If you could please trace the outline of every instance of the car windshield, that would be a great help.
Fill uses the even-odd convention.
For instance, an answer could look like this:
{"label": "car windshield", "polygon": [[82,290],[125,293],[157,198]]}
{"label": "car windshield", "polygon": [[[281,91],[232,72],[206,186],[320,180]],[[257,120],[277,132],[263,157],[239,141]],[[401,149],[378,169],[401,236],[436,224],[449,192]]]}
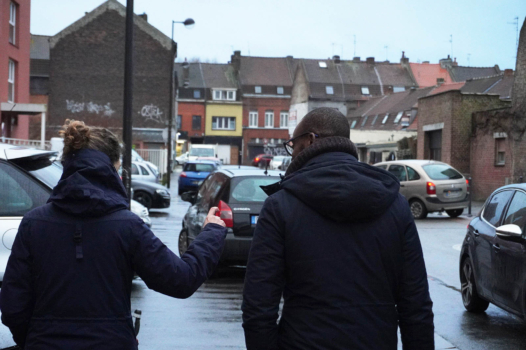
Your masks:
{"label": "car windshield", "polygon": [[190,154],[191,156],[206,157],[213,157],[215,156],[214,151],[214,149],[210,148],[193,148],[190,150]]}
{"label": "car windshield", "polygon": [[429,164],[431,165],[426,165],[422,167],[429,177],[434,180],[447,180],[460,179],[464,177],[457,171],[448,165],[444,164]]}
{"label": "car windshield", "polygon": [[231,197],[230,202],[234,203],[239,202],[263,202],[267,199],[267,194],[259,186],[265,186],[276,183],[280,180],[279,177],[261,176],[263,177],[243,177],[236,179],[232,182]]}
{"label": "car windshield", "polygon": [[11,161],[28,172],[36,178],[51,188],[55,187],[59,181],[62,175],[63,171],[63,167],[59,162],[55,161],[55,157],[43,157],[35,159],[30,157],[31,158],[27,158],[15,159]]}
{"label": "car windshield", "polygon": [[135,161],[144,161],[144,160],[138,153],[138,152],[133,149],[132,150],[132,160]]}
{"label": "car windshield", "polygon": [[215,170],[215,167],[211,164],[203,164],[191,163],[187,163],[184,168],[184,171],[191,172],[211,172]]}

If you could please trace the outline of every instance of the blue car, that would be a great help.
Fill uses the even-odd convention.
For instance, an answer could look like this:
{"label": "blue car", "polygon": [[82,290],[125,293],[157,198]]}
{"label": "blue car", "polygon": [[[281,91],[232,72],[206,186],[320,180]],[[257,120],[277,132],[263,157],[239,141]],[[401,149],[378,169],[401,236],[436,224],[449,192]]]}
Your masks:
{"label": "blue car", "polygon": [[203,181],[209,174],[217,169],[218,165],[215,161],[202,161],[196,160],[198,161],[190,161],[185,164],[182,172],[179,177],[179,185],[178,189],[179,195],[185,192],[193,191],[197,191],[200,185]]}

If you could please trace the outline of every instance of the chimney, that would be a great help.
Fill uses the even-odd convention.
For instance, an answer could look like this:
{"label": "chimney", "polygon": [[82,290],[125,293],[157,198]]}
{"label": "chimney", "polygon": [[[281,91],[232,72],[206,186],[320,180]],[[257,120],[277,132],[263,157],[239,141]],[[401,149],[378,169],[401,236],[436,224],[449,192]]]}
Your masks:
{"label": "chimney", "polygon": [[430,61],[423,61],[422,64],[430,64]]}
{"label": "chimney", "polygon": [[360,57],[357,56],[353,58],[353,62],[360,62],[361,61]]}
{"label": "chimney", "polygon": [[375,62],[375,58],[373,57],[367,57],[366,60],[367,63],[370,64],[374,64]]}
{"label": "chimney", "polygon": [[137,15],[143,19],[147,22],[148,22],[148,15],[146,13],[142,13],[144,14]]}
{"label": "chimney", "polygon": [[409,63],[409,58],[405,57],[405,51],[402,51],[402,56],[400,62],[401,64],[405,64]]}
{"label": "chimney", "polygon": [[237,50],[238,51],[234,51],[234,53],[231,57],[231,63],[237,75],[239,73],[241,64],[241,51]]}
{"label": "chimney", "polygon": [[188,64],[186,57],[185,60],[182,64],[183,70],[183,88],[188,88],[189,86],[189,62]]}
{"label": "chimney", "polygon": [[443,84],[445,81],[445,79],[443,78],[437,78],[437,85],[439,85],[439,86]]}
{"label": "chimney", "polygon": [[444,68],[449,68],[453,66],[453,62],[450,57],[450,55],[448,55],[446,59],[440,59],[439,62],[441,66],[441,68],[446,69]]}
{"label": "chimney", "polygon": [[513,69],[505,69],[504,72],[504,76],[506,77],[510,77],[514,76],[514,72]]}
{"label": "chimney", "polygon": [[458,63],[456,57],[455,57],[453,62],[452,65],[456,67],[457,65],[458,67]]}
{"label": "chimney", "polygon": [[291,55],[289,55],[285,57],[287,58],[285,59],[289,60],[293,60],[293,56]]}
{"label": "chimney", "polygon": [[338,55],[334,55],[333,58],[334,63],[338,64],[342,61],[340,61],[340,56]]}

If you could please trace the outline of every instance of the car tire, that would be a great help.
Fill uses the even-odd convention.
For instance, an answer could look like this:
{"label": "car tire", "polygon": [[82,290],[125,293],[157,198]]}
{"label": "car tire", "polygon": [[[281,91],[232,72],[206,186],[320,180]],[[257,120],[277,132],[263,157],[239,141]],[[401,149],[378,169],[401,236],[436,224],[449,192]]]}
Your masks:
{"label": "car tire", "polygon": [[456,218],[462,214],[464,210],[465,209],[456,209],[452,210],[446,210],[446,213],[452,218]]}
{"label": "car tire", "polygon": [[181,258],[183,254],[187,251],[188,247],[188,230],[185,228],[183,228],[180,233],[178,241],[178,247],[179,255]]}
{"label": "car tire", "polygon": [[134,193],[134,197],[133,199],[140,203],[144,206],[149,210],[151,209],[153,202],[152,196],[149,194],[143,191],[138,191]]}
{"label": "car tire", "polygon": [[414,199],[409,202],[412,215],[415,220],[425,219],[428,215],[428,211],[426,207],[423,202],[418,199]]}
{"label": "car tire", "polygon": [[465,307],[467,311],[474,313],[480,313],[485,312],[489,305],[489,302],[480,297],[477,291],[476,286],[475,279],[472,266],[469,257],[465,257],[462,263],[462,267],[460,272],[461,288],[462,300]]}

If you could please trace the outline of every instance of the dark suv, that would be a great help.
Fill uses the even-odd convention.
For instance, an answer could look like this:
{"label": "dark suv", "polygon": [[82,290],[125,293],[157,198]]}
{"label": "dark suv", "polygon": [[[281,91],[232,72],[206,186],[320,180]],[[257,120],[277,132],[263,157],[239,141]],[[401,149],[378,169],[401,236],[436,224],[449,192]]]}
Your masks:
{"label": "dark suv", "polygon": [[203,223],[210,208],[216,206],[220,209],[220,215],[228,229],[225,248],[221,257],[221,263],[232,265],[246,265],[254,231],[263,204],[267,196],[260,187],[276,183],[280,180],[279,172],[270,170],[266,176],[263,170],[229,169],[219,170],[209,175],[199,188],[198,192],[191,192],[183,193],[181,198],[191,204],[183,220],[183,226],[179,239],[179,254],[183,254],[189,245],[201,231]]}
{"label": "dark suv", "polygon": [[471,221],[461,250],[460,267],[460,274],[462,297],[465,308],[472,312],[485,312],[490,302],[510,312],[526,318],[526,258],[525,250],[526,202],[526,185],[517,184],[502,187],[496,190],[487,200],[480,214]]}

